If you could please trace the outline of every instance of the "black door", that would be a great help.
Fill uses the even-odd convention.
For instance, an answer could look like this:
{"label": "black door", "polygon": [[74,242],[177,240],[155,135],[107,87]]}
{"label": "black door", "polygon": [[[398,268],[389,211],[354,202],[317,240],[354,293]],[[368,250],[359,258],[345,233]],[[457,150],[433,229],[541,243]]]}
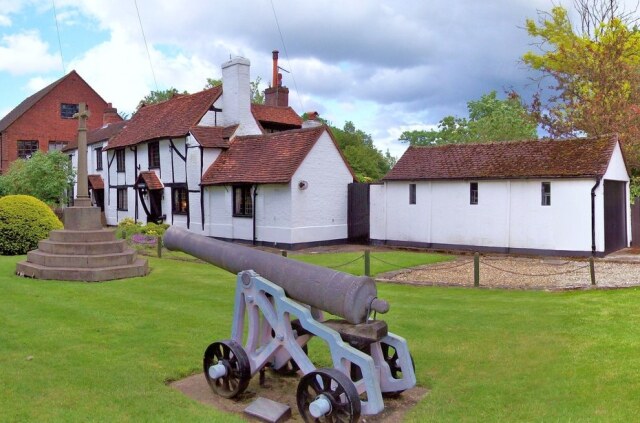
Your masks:
{"label": "black door", "polygon": [[149,212],[147,218],[147,222],[160,223],[162,214],[162,209],[161,205],[162,197],[163,190],[159,189],[160,190],[149,190]]}
{"label": "black door", "polygon": [[626,212],[626,182],[614,181],[604,180],[604,213],[605,235],[605,253],[609,253],[620,249],[626,247],[627,243]]}
{"label": "black door", "polygon": [[365,243],[369,241],[370,222],[369,211],[370,207],[369,196],[369,184],[365,183],[352,183],[348,185],[348,238],[350,242],[361,242]]}
{"label": "black door", "polygon": [[96,206],[96,207],[100,207],[101,211],[104,212],[104,189],[97,189],[93,190],[94,195],[94,199]]}

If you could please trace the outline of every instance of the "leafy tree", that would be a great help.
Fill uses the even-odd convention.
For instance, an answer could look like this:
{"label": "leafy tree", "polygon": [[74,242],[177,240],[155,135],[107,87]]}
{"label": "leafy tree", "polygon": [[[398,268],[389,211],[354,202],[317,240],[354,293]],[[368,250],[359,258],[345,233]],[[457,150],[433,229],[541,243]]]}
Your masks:
{"label": "leafy tree", "polygon": [[222,81],[221,79],[207,78],[207,82],[203,89],[208,89],[222,85]]}
{"label": "leafy tree", "polygon": [[265,100],[264,92],[260,90],[259,86],[261,81],[261,77],[257,76],[255,81],[250,81],[251,98],[251,102],[255,104],[264,104]]}
{"label": "leafy tree", "polygon": [[519,97],[512,92],[505,100],[498,100],[496,90],[484,95],[479,100],[467,102],[467,106],[469,114],[468,118],[464,117],[447,116],[440,121],[437,130],[422,130],[406,131],[402,133],[399,139],[412,145],[439,145],[444,144],[532,139],[537,137],[535,121],[527,112]]}
{"label": "leafy tree", "polygon": [[523,58],[524,62],[533,69],[541,71],[544,80],[553,82],[549,90],[538,92],[530,108],[537,120],[552,137],[560,138],[584,135],[595,136],[610,133],[619,133],[623,144],[628,162],[636,172],[640,169],[640,86],[640,32],[627,13],[621,11],[616,0],[578,0],[576,4],[581,20],[581,28],[574,28],[564,7],[555,7],[548,13],[541,14],[538,21],[526,20],[526,28],[529,35],[541,40],[539,51],[526,53]]}
{"label": "leafy tree", "polygon": [[137,109],[145,105],[149,105],[162,102],[170,99],[177,94],[189,94],[186,90],[180,93],[176,88],[172,87],[165,90],[153,91],[153,90],[142,99],[138,104]]}
{"label": "leafy tree", "polygon": [[50,205],[62,205],[65,199],[65,192],[74,180],[75,174],[68,156],[58,151],[46,153],[38,152],[34,153],[30,159],[20,159],[13,162],[7,172],[0,177],[0,191],[5,195],[30,195]]}

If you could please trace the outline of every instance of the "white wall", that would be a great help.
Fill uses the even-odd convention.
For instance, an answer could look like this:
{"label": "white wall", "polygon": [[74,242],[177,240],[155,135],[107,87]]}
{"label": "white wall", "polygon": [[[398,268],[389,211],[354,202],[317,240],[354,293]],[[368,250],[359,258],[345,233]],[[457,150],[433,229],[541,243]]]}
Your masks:
{"label": "white wall", "polygon": [[[290,185],[292,210],[292,243],[298,243],[327,240],[346,239],[348,235],[347,221],[348,201],[348,184],[353,182],[353,178],[331,138],[325,130],[294,174]],[[298,185],[300,181],[308,181],[308,188],[304,190],[299,189]]]}
{"label": "white wall", "polygon": [[[591,179],[569,180],[542,180],[514,180],[478,181],[478,205],[470,205],[470,181],[416,181],[416,205],[409,205],[409,182],[388,182],[384,185],[371,186],[371,238],[381,240],[471,246],[577,251],[591,251],[591,189],[596,181]],[[541,182],[551,182],[551,206],[541,206]]]}
{"label": "white wall", "polygon": [[222,105],[222,121],[224,126],[238,124],[240,125],[236,132],[237,135],[245,135],[260,134],[261,132],[251,112],[250,73],[250,60],[239,57],[222,64],[222,78],[223,82]]}

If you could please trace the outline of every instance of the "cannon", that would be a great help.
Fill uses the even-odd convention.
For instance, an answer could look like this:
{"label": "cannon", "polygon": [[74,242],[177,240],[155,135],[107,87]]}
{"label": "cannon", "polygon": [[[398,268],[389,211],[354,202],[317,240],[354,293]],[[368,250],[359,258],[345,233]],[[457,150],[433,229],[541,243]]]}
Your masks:
{"label": "cannon", "polygon": [[[388,302],[378,298],[375,283],[370,277],[359,277],[282,257],[278,255],[191,233],[181,228],[172,227],[164,235],[164,246],[171,250],[180,250],[237,275],[231,338],[214,342],[206,348],[203,361],[205,378],[214,393],[227,398],[236,397],[246,389],[252,376],[269,366],[279,372],[302,373],[296,395],[297,407],[304,420],[357,421],[360,415],[376,415],[384,409],[383,395],[394,396],[416,385],[414,364],[405,339],[388,331],[386,322],[371,317],[389,310]],[[333,368],[316,368],[307,355],[307,344],[313,336],[320,338],[329,346]],[[325,319],[325,311],[340,319]]]}

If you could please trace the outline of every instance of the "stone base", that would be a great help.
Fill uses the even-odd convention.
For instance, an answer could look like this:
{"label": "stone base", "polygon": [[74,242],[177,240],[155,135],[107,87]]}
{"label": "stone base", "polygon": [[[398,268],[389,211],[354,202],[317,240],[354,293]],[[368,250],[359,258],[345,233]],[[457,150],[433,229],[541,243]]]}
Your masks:
{"label": "stone base", "polygon": [[75,206],[73,207],[67,207],[64,211],[64,226],[66,230],[98,230],[102,229],[101,214],[100,208],[96,207],[79,207]]}
{"label": "stone base", "polygon": [[148,273],[148,265],[146,260],[138,258],[135,250],[128,248],[125,240],[116,240],[114,229],[101,229],[87,230],[86,227],[95,217],[100,224],[100,208],[74,208],[65,209],[65,222],[69,216],[74,219],[80,217],[79,221],[71,223],[72,227],[83,228],[76,230],[63,229],[51,231],[50,238],[39,242],[39,248],[27,254],[27,260],[17,264],[16,273],[21,276],[51,280],[85,281],[93,282],[144,276]]}

